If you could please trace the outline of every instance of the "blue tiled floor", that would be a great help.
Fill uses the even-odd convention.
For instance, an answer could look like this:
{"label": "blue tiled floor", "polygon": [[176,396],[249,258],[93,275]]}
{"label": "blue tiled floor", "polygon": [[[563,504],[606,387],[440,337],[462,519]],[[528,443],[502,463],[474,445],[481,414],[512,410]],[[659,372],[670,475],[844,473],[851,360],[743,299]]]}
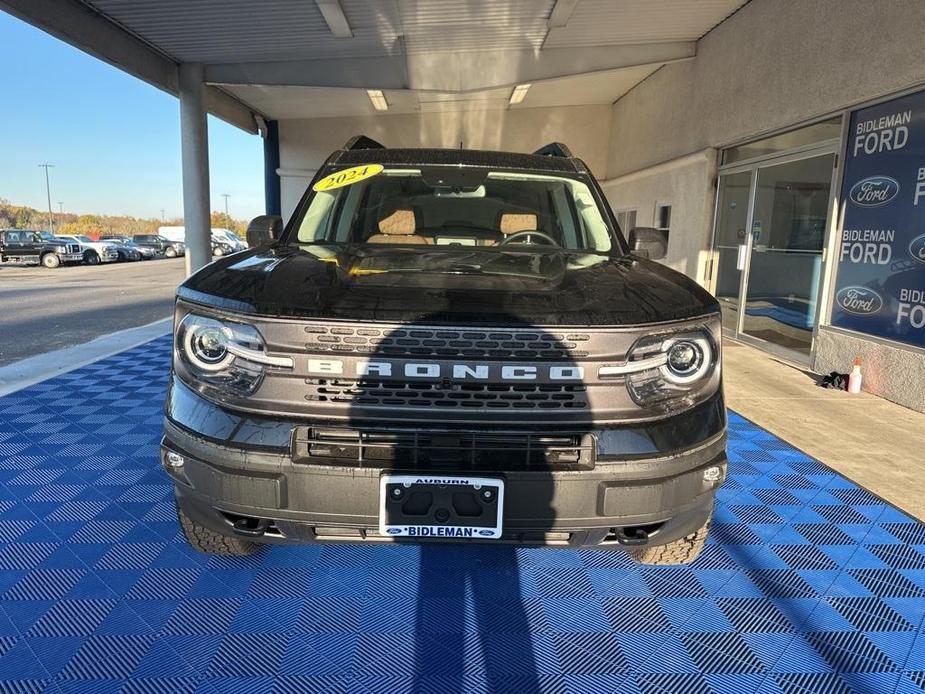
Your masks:
{"label": "blue tiled floor", "polygon": [[709,545],[694,567],[640,568],[618,553],[508,548],[496,546],[275,547],[247,560],[208,558],[189,549],[179,535],[167,481],[156,462],[169,342],[163,339],[0,399],[0,691],[131,692],[470,692],[786,692],[917,692],[925,689],[925,527],[767,433],[733,414],[730,429],[731,478],[723,488]]}

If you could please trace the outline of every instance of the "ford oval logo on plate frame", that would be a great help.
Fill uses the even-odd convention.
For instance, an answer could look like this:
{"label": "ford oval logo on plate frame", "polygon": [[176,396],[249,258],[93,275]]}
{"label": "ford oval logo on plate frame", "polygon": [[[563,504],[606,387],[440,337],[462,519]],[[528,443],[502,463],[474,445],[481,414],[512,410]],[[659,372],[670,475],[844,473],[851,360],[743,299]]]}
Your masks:
{"label": "ford oval logo on plate frame", "polygon": [[855,286],[849,286],[843,288],[836,293],[836,302],[843,310],[856,315],[870,315],[878,313],[883,306],[883,300],[879,293],[867,287]]}
{"label": "ford oval logo on plate frame", "polygon": [[920,263],[925,264],[925,234],[921,234],[910,241],[908,249],[912,259]]}
{"label": "ford oval logo on plate frame", "polygon": [[849,197],[854,204],[861,207],[877,207],[888,204],[899,194],[900,185],[893,177],[879,175],[865,178],[855,183],[850,190]]}

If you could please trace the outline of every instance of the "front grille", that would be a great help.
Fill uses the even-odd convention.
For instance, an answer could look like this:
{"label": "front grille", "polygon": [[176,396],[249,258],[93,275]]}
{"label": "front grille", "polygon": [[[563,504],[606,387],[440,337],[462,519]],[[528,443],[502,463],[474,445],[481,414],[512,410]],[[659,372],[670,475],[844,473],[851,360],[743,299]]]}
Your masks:
{"label": "front grille", "polygon": [[309,340],[305,347],[312,353],[327,352],[365,354],[376,354],[383,357],[404,357],[531,359],[564,360],[585,357],[589,354],[584,345],[591,339],[589,334],[578,332],[551,333],[529,330],[410,328],[386,329],[358,327],[312,325],[304,328]]}
{"label": "front grille", "polygon": [[347,379],[328,379],[310,378],[305,380],[308,387],[307,401],[321,403],[341,403],[356,406],[383,406],[463,409],[467,408],[518,409],[526,410],[535,409],[553,410],[564,409],[582,410],[588,407],[587,388],[581,384],[498,384],[428,383],[393,381],[362,381]]}
{"label": "front grille", "polygon": [[76,244],[66,244],[66,252],[70,254],[76,254],[80,252],[80,246]]}
{"label": "front grille", "polygon": [[589,424],[639,416],[639,407],[631,398],[622,380],[599,378],[600,366],[622,363],[645,329],[585,326],[500,326],[427,323],[348,322],[340,320],[318,321],[255,318],[255,325],[267,343],[268,354],[293,358],[293,369],[268,369],[259,390],[238,405],[245,409],[303,415],[322,421],[378,426],[405,426],[409,421],[474,426],[481,423],[539,431],[548,425],[581,428]]}
{"label": "front grille", "polygon": [[294,433],[293,458],[295,463],[417,470],[510,471],[588,470],[594,468],[596,452],[594,438],[589,434],[546,435],[518,432],[496,432],[409,430],[400,429],[363,431],[352,429],[298,427]]}

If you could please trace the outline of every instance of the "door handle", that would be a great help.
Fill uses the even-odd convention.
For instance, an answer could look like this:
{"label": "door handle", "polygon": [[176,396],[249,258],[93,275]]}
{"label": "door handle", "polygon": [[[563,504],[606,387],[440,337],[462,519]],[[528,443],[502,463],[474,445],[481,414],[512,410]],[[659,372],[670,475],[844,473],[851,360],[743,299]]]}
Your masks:
{"label": "door handle", "polygon": [[740,271],[744,270],[745,268],[747,253],[747,244],[739,244],[736,265],[736,269]]}

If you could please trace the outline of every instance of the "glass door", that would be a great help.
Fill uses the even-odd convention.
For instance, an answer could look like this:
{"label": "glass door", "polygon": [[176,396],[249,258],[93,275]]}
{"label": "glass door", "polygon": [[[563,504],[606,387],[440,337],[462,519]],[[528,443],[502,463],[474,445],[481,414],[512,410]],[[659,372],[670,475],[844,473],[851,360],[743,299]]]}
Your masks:
{"label": "glass door", "polygon": [[749,170],[720,176],[719,181],[714,239],[715,260],[717,265],[714,293],[721,305],[724,330],[735,336],[737,330],[743,273],[747,256],[747,239],[753,172]]}
{"label": "glass door", "polygon": [[811,352],[818,294],[822,273],[823,249],[828,221],[830,194],[835,155],[830,153],[758,168],[752,203],[751,234],[747,240],[744,288],[744,299],[740,304],[740,333],[809,358]]}

